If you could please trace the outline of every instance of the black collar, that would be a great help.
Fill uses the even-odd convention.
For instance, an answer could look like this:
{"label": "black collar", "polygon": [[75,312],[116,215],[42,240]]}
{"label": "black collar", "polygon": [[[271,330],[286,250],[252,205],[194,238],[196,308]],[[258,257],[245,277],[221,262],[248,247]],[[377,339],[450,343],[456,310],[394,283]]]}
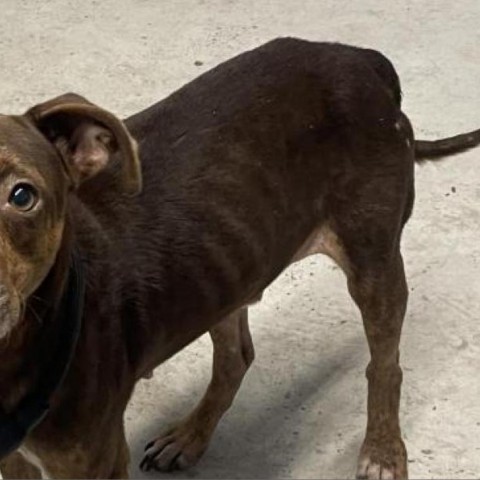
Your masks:
{"label": "black collar", "polygon": [[18,448],[26,437],[45,417],[48,413],[50,408],[50,400],[54,392],[59,388],[65,377],[72,361],[80,331],[84,304],[85,281],[82,263],[78,255],[74,254],[69,271],[68,282],[57,314],[60,327],[58,334],[61,340],[57,349],[47,366],[35,389],[24,398],[13,412],[0,416],[0,460]]}

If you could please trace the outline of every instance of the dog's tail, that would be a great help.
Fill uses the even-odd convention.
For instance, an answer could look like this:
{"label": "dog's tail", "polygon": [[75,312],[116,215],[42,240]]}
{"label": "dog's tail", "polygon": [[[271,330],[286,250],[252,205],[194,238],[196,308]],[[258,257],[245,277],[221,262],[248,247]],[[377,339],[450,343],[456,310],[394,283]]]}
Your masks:
{"label": "dog's tail", "polygon": [[453,155],[463,152],[469,149],[480,145],[480,129],[471,132],[450,137],[433,141],[419,140],[415,140],[415,152],[416,162],[419,163],[430,160],[438,160],[446,156]]}

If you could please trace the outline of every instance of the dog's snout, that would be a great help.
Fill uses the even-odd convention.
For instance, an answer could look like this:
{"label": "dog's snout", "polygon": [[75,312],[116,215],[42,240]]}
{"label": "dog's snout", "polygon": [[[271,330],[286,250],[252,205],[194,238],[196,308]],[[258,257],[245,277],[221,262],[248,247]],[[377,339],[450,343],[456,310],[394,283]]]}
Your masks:
{"label": "dog's snout", "polygon": [[20,315],[20,303],[17,295],[11,292],[5,285],[0,283],[0,340],[6,336],[14,327],[18,323]]}
{"label": "dog's snout", "polygon": [[9,293],[6,287],[5,286],[0,284],[0,316],[3,316],[2,317],[8,312],[10,303],[9,297]]}

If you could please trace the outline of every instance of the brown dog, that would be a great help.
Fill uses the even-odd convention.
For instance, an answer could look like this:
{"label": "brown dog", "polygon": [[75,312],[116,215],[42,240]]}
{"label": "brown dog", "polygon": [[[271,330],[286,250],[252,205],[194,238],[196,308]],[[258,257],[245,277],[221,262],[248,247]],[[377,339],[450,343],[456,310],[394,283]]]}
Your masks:
{"label": "brown dog", "polygon": [[[376,51],[282,38],[237,57],[208,72],[158,104],[123,122],[77,95],[68,94],[32,108],[23,116],[0,116],[0,279],[0,444],[7,455],[2,464],[3,477],[109,478],[127,477],[129,458],[122,416],[136,381],[208,329],[214,344],[213,378],[203,399],[186,420],[148,445],[142,468],[165,470],[188,467],[201,457],[220,418],[230,405],[254,356],[247,320],[247,308],[289,264],[313,253],[325,253],[334,259],[346,274],[349,291],[361,311],[372,358],[368,368],[368,427],[359,458],[358,477],[403,478],[407,476],[406,454],[398,419],[401,376],[398,346],[408,296],[399,244],[402,230],[414,202],[413,159],[453,153],[480,143],[480,131],[437,142],[414,142],[411,126],[401,111],[399,79],[389,61]],[[141,193],[140,167],[134,137],[138,143],[144,182]]]}

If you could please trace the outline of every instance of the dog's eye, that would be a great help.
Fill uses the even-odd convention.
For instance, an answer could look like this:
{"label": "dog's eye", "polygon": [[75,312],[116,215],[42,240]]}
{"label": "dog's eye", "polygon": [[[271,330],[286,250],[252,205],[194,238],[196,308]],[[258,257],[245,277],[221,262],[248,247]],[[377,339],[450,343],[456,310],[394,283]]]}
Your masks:
{"label": "dog's eye", "polygon": [[23,212],[31,211],[36,204],[38,199],[38,195],[34,187],[28,184],[24,183],[20,183],[15,186],[12,190],[8,201],[10,205],[19,210]]}

